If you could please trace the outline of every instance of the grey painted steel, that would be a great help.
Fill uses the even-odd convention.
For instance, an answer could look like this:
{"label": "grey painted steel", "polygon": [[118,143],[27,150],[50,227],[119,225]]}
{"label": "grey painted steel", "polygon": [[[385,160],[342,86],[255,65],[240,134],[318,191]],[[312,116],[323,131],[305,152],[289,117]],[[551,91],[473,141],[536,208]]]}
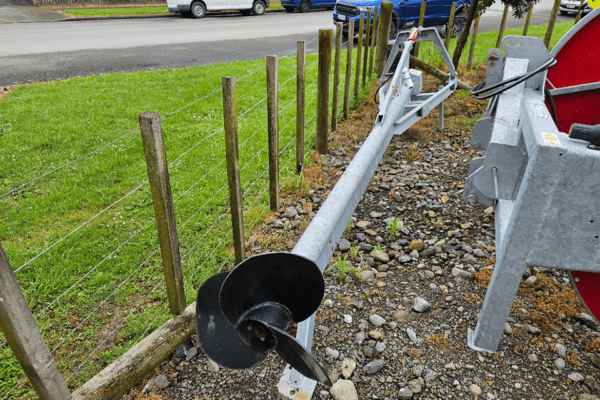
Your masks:
{"label": "grey painted steel", "polygon": [[[495,352],[524,271],[527,265],[581,271],[600,272],[600,210],[597,206],[600,190],[594,183],[600,179],[600,152],[588,149],[589,143],[573,139],[558,131],[544,103],[543,88],[544,72],[499,96],[497,108],[490,116],[492,126],[486,156],[473,160],[465,191],[465,199],[489,205],[490,200],[495,204],[496,266],[474,331],[468,330],[468,345],[474,350]],[[540,51],[539,44],[529,38],[511,37],[508,41],[513,45],[519,41],[521,48],[508,50],[504,66],[504,78],[520,74],[525,70],[529,71],[548,59],[549,53]],[[484,136],[481,128],[479,135]]]}
{"label": "grey painted steel", "polygon": [[[415,85],[413,79],[418,80],[421,74],[408,71],[410,51],[414,42],[409,41],[399,44],[397,39],[390,57],[394,59],[402,47],[403,53],[390,84],[380,89],[380,110],[384,110],[378,116],[373,129],[297,243],[292,252],[314,261],[323,272],[355,209],[358,204],[393,136],[401,134],[414,123],[428,114],[430,110],[436,107],[446,98],[453,93],[457,80],[454,74],[452,79],[435,93],[427,94],[414,93],[415,87],[420,87],[419,82]],[[315,382],[303,376],[288,366],[284,371],[278,385],[279,393],[291,399],[310,398],[316,386]],[[313,337],[315,314],[299,324],[296,337],[304,347],[311,350]],[[442,49],[436,44],[444,59],[450,60],[438,34],[432,35],[424,28],[425,35],[440,43]],[[398,38],[402,37],[404,32],[400,32]]]}
{"label": "grey painted steel", "polygon": [[578,93],[600,89],[600,82],[590,83],[586,84],[571,86],[559,88],[551,89],[550,92],[552,96],[561,96],[559,95]]}

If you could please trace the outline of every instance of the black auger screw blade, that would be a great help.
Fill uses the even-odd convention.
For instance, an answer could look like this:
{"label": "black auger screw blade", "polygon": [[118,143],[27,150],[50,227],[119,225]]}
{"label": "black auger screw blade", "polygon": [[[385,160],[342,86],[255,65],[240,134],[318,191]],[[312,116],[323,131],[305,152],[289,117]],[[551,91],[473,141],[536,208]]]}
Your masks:
{"label": "black auger screw blade", "polygon": [[212,360],[225,367],[235,369],[249,368],[264,359],[268,351],[274,350],[288,363],[302,374],[327,386],[332,387],[330,379],[314,357],[294,338],[285,331],[290,322],[300,322],[308,318],[316,311],[322,300],[324,293],[324,282],[320,271],[314,262],[295,254],[280,252],[262,254],[248,258],[231,272],[218,274],[206,281],[198,291],[196,324],[199,344],[202,349]]}

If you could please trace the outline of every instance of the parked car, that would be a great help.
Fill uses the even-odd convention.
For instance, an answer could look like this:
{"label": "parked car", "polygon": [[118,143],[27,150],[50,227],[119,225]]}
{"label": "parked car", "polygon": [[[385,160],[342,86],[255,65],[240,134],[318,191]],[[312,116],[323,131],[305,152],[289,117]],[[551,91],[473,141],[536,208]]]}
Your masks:
{"label": "parked car", "polygon": [[[374,7],[381,7],[381,0],[342,0],[337,2],[333,15],[334,24],[338,22],[344,22],[344,33],[347,34],[347,21],[351,18],[355,18],[355,32],[357,32],[359,25],[359,14],[363,18],[366,13],[371,13],[373,18],[373,11]],[[390,31],[390,38],[395,37],[398,29],[405,29],[418,24],[421,4],[424,0],[393,0],[393,6],[392,21]],[[446,32],[443,26],[447,24],[449,20],[450,11],[453,0],[428,0],[423,26],[437,26],[442,33]],[[454,36],[462,32],[466,19],[466,9],[470,3],[470,0],[457,0],[454,20],[452,32]]]}
{"label": "parked car", "polygon": [[314,8],[323,8],[334,9],[337,0],[281,0],[281,4],[287,12],[293,12],[297,10],[301,12],[306,12]]}
{"label": "parked car", "polygon": [[263,15],[270,4],[270,0],[167,0],[168,12],[179,13],[183,16],[190,16],[196,18],[203,18],[207,12],[229,10],[238,10],[244,15],[248,15],[252,12],[256,15]]}
{"label": "parked car", "polygon": [[[573,14],[577,14],[580,4],[580,0],[561,0],[559,11],[562,15]],[[582,5],[583,7],[582,12],[582,16],[587,14],[592,11],[592,8],[588,5],[587,1]]]}

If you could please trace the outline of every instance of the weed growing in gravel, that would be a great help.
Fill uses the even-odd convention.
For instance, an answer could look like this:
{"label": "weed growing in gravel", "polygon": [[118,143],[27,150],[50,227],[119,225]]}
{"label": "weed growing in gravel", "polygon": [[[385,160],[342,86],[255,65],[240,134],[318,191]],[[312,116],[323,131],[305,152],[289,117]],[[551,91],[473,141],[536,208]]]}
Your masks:
{"label": "weed growing in gravel", "polygon": [[399,224],[400,221],[396,218],[394,218],[388,223],[387,227],[389,231],[389,236],[391,240],[395,241],[399,237],[400,233],[400,230],[404,227]]}
{"label": "weed growing in gravel", "polygon": [[375,249],[378,251],[382,251],[386,246],[381,246],[380,242],[379,244],[378,242]]}
{"label": "weed growing in gravel", "polygon": [[348,272],[349,268],[349,267],[346,263],[347,259],[347,255],[342,259],[338,255],[336,263],[333,265],[337,266],[338,270],[338,277],[341,285],[342,284],[347,284],[346,279],[346,273]]}
{"label": "weed growing in gravel", "polygon": [[357,250],[356,246],[352,246],[350,249],[350,254],[352,259],[356,259],[357,257]]}

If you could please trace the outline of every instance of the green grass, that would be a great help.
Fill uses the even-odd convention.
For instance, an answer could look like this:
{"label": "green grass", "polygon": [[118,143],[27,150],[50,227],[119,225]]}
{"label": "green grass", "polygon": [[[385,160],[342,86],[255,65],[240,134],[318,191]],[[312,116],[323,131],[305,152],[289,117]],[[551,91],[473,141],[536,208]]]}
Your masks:
{"label": "green grass", "polygon": [[71,15],[84,17],[85,16],[110,16],[133,15],[167,14],[168,12],[165,7],[127,7],[125,8],[112,8],[90,9],[73,9],[63,10],[63,13]]}
{"label": "green grass", "polygon": [[[477,36],[475,49],[473,59],[473,66],[478,67],[481,63],[485,67],[487,53],[490,49],[495,47],[498,35],[497,30],[492,32],[480,33]],[[443,65],[443,62],[433,44],[429,43],[421,43],[419,51],[419,58],[433,65]],[[555,46],[558,41],[573,26],[573,22],[563,22],[555,25],[552,37],[550,43],[550,49]],[[530,26],[528,36],[532,36],[537,37],[543,40],[546,30],[547,24],[537,26]],[[469,54],[471,42],[470,36],[460,58],[460,65],[466,66]],[[523,28],[516,29],[506,29],[504,35],[522,35]],[[456,44],[457,38],[451,38],[448,52],[452,58]]]}
{"label": "green grass", "polygon": [[[221,76],[236,76],[241,177],[244,194],[245,227],[248,231],[268,214],[267,130],[265,60],[259,60],[146,72],[92,76],[18,87],[0,101],[0,163],[0,196],[22,184],[125,136],[104,150],[70,165],[0,200],[0,241],[14,269],[27,299],[50,349],[54,349],[59,369],[68,379],[91,353],[91,360],[67,383],[71,389],[77,387],[169,318],[153,210],[144,157],[136,115],[148,110],[171,116],[163,119],[163,132],[170,173],[188,304],[194,301],[199,284],[216,272],[233,266],[224,147],[221,87]],[[292,175],[295,168],[295,136],[296,58],[279,59],[279,118],[282,179]],[[306,151],[314,146],[317,55],[307,55],[306,96]],[[23,375],[9,348],[3,345],[0,349],[0,398],[13,387]],[[21,387],[10,396],[35,397],[27,387]],[[104,345],[103,340],[131,313],[122,328]],[[340,99],[343,94],[343,76],[340,87]],[[85,225],[80,226],[97,214],[101,214]]]}

